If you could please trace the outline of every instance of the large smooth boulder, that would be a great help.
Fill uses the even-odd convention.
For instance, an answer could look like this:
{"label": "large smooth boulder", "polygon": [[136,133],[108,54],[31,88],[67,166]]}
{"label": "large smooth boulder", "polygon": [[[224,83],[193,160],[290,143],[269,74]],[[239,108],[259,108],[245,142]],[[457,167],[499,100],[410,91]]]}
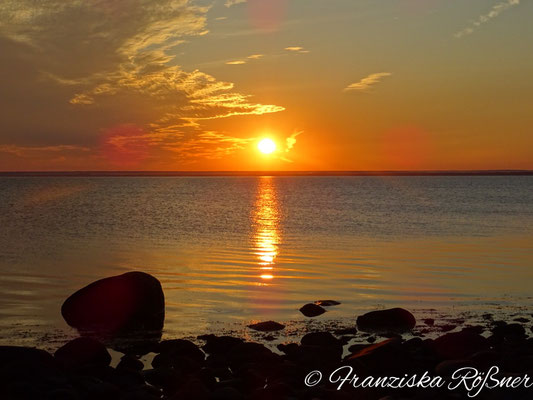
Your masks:
{"label": "large smooth boulder", "polygon": [[160,282],[154,277],[146,273],[134,271],[96,281],[72,294],[63,304],[61,310],[62,316],[69,325],[76,328],[81,332],[97,332],[107,334],[126,334],[131,332],[154,331],[161,331],[164,323],[165,309],[164,295]]}
{"label": "large smooth boulder", "polygon": [[416,324],[416,320],[412,313],[402,308],[394,308],[390,309],[375,311],[367,313],[357,318],[357,328],[362,331],[369,332],[384,333],[393,332],[398,333],[407,332],[413,329]]}

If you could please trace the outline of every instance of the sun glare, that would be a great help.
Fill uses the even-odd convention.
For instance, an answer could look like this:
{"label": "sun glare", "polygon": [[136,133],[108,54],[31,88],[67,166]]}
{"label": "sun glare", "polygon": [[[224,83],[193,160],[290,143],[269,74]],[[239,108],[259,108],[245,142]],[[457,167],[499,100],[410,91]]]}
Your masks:
{"label": "sun glare", "polygon": [[276,149],[276,145],[274,141],[270,139],[267,138],[262,140],[258,143],[258,148],[261,153],[265,154],[269,154],[275,151]]}

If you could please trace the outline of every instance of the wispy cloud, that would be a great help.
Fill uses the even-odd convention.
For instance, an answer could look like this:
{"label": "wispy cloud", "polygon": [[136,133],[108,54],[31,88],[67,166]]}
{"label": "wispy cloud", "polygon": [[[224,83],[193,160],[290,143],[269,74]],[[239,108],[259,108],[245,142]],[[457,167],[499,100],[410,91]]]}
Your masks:
{"label": "wispy cloud", "polygon": [[[24,100],[8,107],[0,106],[0,144],[3,152],[15,156],[33,153],[79,151],[80,146],[87,146],[99,156],[103,140],[118,150],[142,148],[147,160],[162,158],[160,151],[186,141],[195,143],[195,149],[205,144],[206,148],[196,154],[215,148],[214,141],[234,152],[236,147],[220,136],[211,135],[208,146],[204,140],[196,140],[202,133],[200,121],[243,115],[259,115],[285,110],[282,106],[253,101],[249,94],[240,93],[232,82],[224,82],[199,70],[185,70],[176,63],[173,49],[192,37],[207,34],[206,17],[209,7],[198,7],[188,0],[147,0],[128,2],[48,0],[44,2],[31,0],[3,0],[0,4],[0,45],[4,61],[0,65],[0,75],[11,77],[2,89],[5,98],[21,96],[24,91]],[[125,135],[113,128],[126,124],[138,127],[135,135]],[[36,116],[30,120],[20,120],[20,114]],[[47,93],[47,101],[43,105],[41,93]],[[68,147],[54,147],[58,142]],[[34,149],[31,144],[43,145]]]}
{"label": "wispy cloud", "polygon": [[286,138],[286,147],[285,151],[288,152],[293,148],[296,143],[296,137],[303,133],[303,131],[296,131],[298,132],[294,132],[293,134]]}
{"label": "wispy cloud", "polygon": [[225,63],[228,65],[239,65],[246,64],[246,61],[242,60],[237,60],[233,61],[229,61]]}
{"label": "wispy cloud", "polygon": [[357,82],[351,84],[342,90],[346,92],[351,91],[366,91],[378,83],[383,79],[381,78],[387,77],[393,74],[389,72],[380,72],[371,74]]}
{"label": "wispy cloud", "polygon": [[249,59],[259,59],[264,57],[264,55],[262,54],[253,54],[247,57]]}
{"label": "wispy cloud", "polygon": [[227,7],[231,7],[231,6],[247,2],[247,0],[226,0],[225,5]]}
{"label": "wispy cloud", "polygon": [[285,48],[286,51],[300,53],[309,53],[309,50],[307,50],[300,46],[290,46]]}
{"label": "wispy cloud", "polygon": [[520,4],[520,0],[508,0],[498,3],[493,6],[489,12],[478,17],[479,18],[471,23],[471,24],[453,35],[457,38],[460,38],[464,36],[472,34],[474,31],[482,25],[487,23],[498,16],[503,12],[512,7]]}

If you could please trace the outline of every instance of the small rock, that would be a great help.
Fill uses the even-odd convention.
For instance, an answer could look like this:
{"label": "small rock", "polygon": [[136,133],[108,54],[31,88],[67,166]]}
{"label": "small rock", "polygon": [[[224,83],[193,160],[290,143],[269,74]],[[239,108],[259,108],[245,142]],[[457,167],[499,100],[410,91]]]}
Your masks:
{"label": "small rock", "polygon": [[136,358],[130,355],[124,355],[121,359],[116,368],[118,370],[122,369],[134,371],[142,371],[144,367],[144,366],[143,362]]}
{"label": "small rock", "polygon": [[324,307],[334,306],[336,305],[340,305],[341,303],[337,301],[333,300],[319,300],[314,303],[315,304]]}
{"label": "small rock", "polygon": [[81,337],[72,340],[56,350],[54,356],[62,365],[68,369],[73,368],[78,368],[90,365],[93,366],[108,366],[111,361],[111,357],[105,346],[96,340],[86,337]]}
{"label": "small rock", "polygon": [[525,337],[525,328],[521,325],[517,323],[511,324],[501,324],[492,329],[493,334],[497,337],[510,338],[521,338]]}
{"label": "small rock", "polygon": [[321,346],[340,346],[340,341],[334,337],[331,333],[327,332],[313,332],[307,334],[302,337],[301,342],[302,345]]}
{"label": "small rock", "polygon": [[285,328],[285,325],[272,321],[264,321],[266,322],[262,322],[254,324],[248,325],[249,328],[258,331],[265,332],[269,332],[281,330]]}
{"label": "small rock", "polygon": [[229,336],[202,335],[198,337],[198,339],[207,341],[203,348],[204,351],[210,354],[224,354],[228,352],[238,345],[244,342],[242,339],[236,338]]}
{"label": "small rock", "polygon": [[164,355],[168,355],[174,358],[181,358],[185,357],[200,363],[205,360],[205,354],[199,349],[197,345],[188,340],[182,339],[172,339],[170,340],[164,340],[160,342],[158,346],[156,351]]}
{"label": "small rock", "polygon": [[434,319],[430,318],[428,318],[423,320],[424,323],[429,326],[433,326],[434,324]]}
{"label": "small rock", "polygon": [[322,314],[326,312],[326,310],[320,306],[312,303],[308,303],[299,309],[300,312],[307,317],[314,317]]}
{"label": "small rock", "polygon": [[443,360],[454,359],[463,359],[477,352],[488,349],[489,345],[486,338],[478,334],[467,331],[460,331],[462,332],[448,333],[434,340],[432,344],[433,348],[438,356]]}
{"label": "small rock", "polygon": [[396,333],[406,332],[412,330],[416,324],[416,318],[408,311],[401,308],[390,309],[370,312],[358,317],[357,320],[357,328],[363,331],[380,333],[378,332],[398,332]]}

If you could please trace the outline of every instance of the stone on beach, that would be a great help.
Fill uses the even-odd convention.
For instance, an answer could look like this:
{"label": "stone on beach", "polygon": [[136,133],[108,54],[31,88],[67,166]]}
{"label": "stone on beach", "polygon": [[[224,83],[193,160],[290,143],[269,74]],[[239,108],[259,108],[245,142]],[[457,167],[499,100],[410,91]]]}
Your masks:
{"label": "stone on beach", "polygon": [[94,339],[86,337],[81,337],[72,340],[56,350],[54,356],[57,361],[67,369],[74,368],[78,368],[90,365],[93,366],[108,366],[111,361],[111,356],[104,345]]}
{"label": "stone on beach", "polygon": [[403,332],[407,332],[413,329],[416,324],[416,318],[408,311],[401,308],[394,308],[390,309],[370,312],[358,317],[357,320],[357,328],[362,331],[369,332],[395,332],[399,333]]}
{"label": "stone on beach", "polygon": [[164,296],[160,282],[154,277],[146,273],[135,271],[120,275],[102,279],[94,282],[72,294],[63,304],[61,310],[62,316],[69,325],[76,328],[81,332],[94,331],[106,334],[119,334],[140,331],[159,331],[163,328],[165,311]]}
{"label": "stone on beach", "polygon": [[300,312],[307,317],[314,317],[322,314],[326,312],[326,310],[320,306],[312,303],[308,303],[299,309]]}
{"label": "stone on beach", "polygon": [[476,333],[469,331],[460,331],[462,332],[448,333],[434,340],[432,345],[435,352],[442,360],[457,359],[462,359],[481,351],[486,350],[489,348],[488,340],[484,337]]}
{"label": "stone on beach", "polygon": [[248,326],[249,328],[258,331],[265,332],[269,332],[281,330],[285,328],[285,325],[278,323],[274,321],[266,321],[264,322],[257,323],[249,325]]}

